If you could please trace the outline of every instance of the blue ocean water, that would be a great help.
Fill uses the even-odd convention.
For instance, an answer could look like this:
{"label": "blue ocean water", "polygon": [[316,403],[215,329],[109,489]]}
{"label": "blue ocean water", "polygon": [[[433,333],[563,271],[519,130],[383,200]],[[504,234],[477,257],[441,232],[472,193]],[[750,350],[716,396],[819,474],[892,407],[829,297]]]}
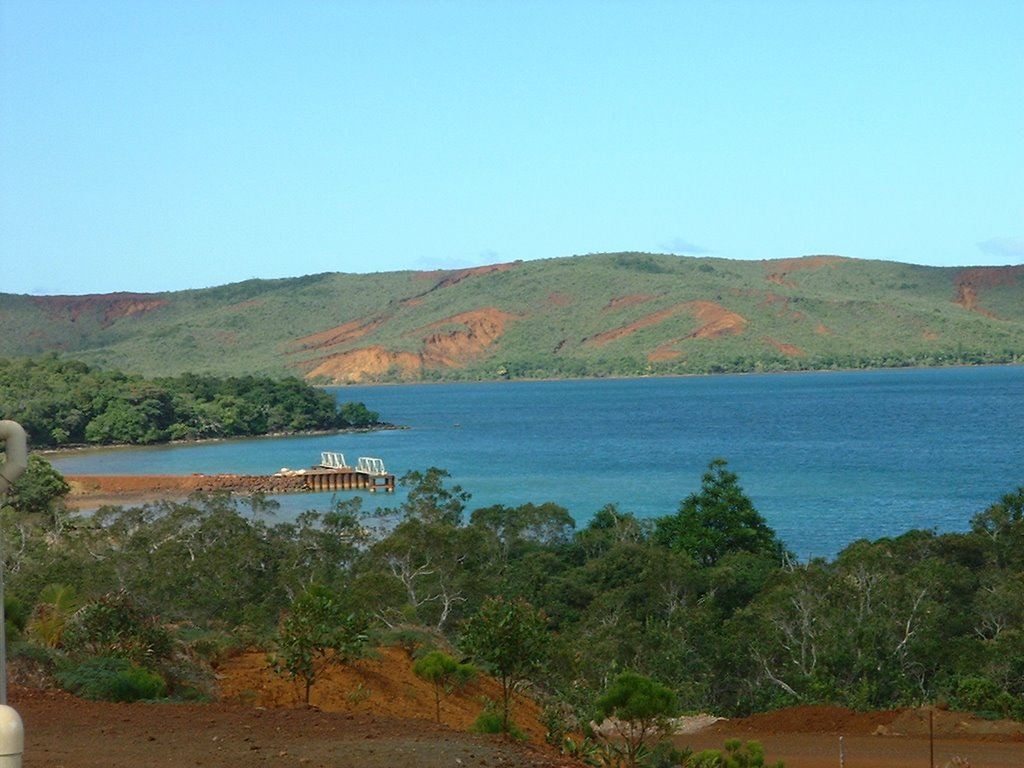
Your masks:
{"label": "blue ocean water", "polygon": [[[645,518],[674,514],[683,498],[699,488],[701,474],[714,457],[725,458],[759,511],[799,557],[832,556],[855,539],[893,536],[914,528],[965,531],[972,516],[1024,483],[1024,366],[638,379],[440,384],[337,388],[339,401],[361,401],[388,421],[409,429],[366,433],[227,441],[194,445],[87,451],[53,460],[59,470],[68,474],[266,472],[312,465],[322,450],[341,451],[352,465],[358,456],[378,456],[398,476],[411,469],[444,468],[472,497],[468,508],[550,501],[566,506],[580,525],[609,502]],[[279,497],[282,518],[331,505],[329,493]],[[399,494],[366,496],[366,507],[393,506],[402,501]]]}

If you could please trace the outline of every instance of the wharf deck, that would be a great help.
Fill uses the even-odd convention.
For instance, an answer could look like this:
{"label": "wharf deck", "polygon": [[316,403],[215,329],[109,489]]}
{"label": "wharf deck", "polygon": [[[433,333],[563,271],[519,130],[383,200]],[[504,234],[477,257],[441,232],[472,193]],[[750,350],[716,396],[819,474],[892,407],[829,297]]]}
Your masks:
{"label": "wharf deck", "polygon": [[349,468],[334,469],[314,468],[300,471],[290,471],[268,475],[219,474],[167,475],[69,475],[64,477],[72,488],[71,495],[75,497],[113,497],[143,493],[150,497],[181,497],[196,492],[206,493],[227,492],[246,494],[260,493],[270,495],[309,492],[323,492],[357,490],[394,492],[396,483],[394,475],[368,473]]}

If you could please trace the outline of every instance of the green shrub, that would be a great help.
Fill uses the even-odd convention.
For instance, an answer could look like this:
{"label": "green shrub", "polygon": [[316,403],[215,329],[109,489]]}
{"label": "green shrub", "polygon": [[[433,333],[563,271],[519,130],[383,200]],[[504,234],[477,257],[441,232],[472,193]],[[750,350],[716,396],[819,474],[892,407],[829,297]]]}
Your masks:
{"label": "green shrub", "polygon": [[1024,703],[989,678],[981,676],[964,676],[959,679],[951,702],[956,708],[972,712],[984,717],[1018,718],[1024,715]]}
{"label": "green shrub", "polygon": [[[474,723],[470,730],[477,733],[498,734],[503,733],[503,716],[492,701],[488,701],[483,710]],[[510,721],[507,732],[516,739],[524,741],[528,740],[527,734],[520,728]]]}
{"label": "green shrub", "polygon": [[401,625],[381,632],[374,639],[382,646],[399,646],[413,658],[419,658],[437,649],[439,638],[437,634],[423,628],[406,625]]}
{"label": "green shrub", "polygon": [[21,635],[24,630],[30,614],[30,609],[20,600],[9,595],[4,595],[5,626],[6,638],[13,639]]}
{"label": "green shrub", "polygon": [[778,761],[770,764],[766,762],[762,745],[757,741],[749,741],[745,743],[735,738],[726,741],[724,750],[709,749],[690,755],[684,764],[685,768],[784,768],[784,762]]}
{"label": "green shrub", "polygon": [[17,642],[8,646],[8,652],[9,674],[12,680],[34,687],[46,688],[52,686],[62,656],[52,648],[32,642]]}
{"label": "green shrub", "polygon": [[171,656],[173,649],[173,639],[156,617],[145,614],[124,591],[104,596],[84,606],[69,620],[63,634],[61,644],[68,654],[86,656],[112,656],[126,659],[136,663],[150,666]]}
{"label": "green shrub", "polygon": [[62,687],[69,692],[87,699],[120,702],[127,702],[159,698],[165,695],[166,687],[163,677],[137,666],[122,658],[106,657],[95,657],[58,673],[57,678]]}

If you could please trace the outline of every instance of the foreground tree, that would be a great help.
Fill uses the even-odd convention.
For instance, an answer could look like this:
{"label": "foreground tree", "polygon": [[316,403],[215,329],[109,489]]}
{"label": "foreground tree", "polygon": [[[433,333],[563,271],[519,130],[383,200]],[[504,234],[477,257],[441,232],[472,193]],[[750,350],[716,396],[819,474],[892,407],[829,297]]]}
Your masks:
{"label": "foreground tree", "polygon": [[655,535],[655,542],[690,555],[701,565],[712,566],[730,552],[744,552],[781,558],[784,553],[783,545],[743,491],[736,474],[726,469],[727,463],[723,458],[713,459],[702,478],[701,490],[685,498],[676,515],[658,520]]}
{"label": "foreground tree", "polygon": [[360,656],[367,641],[365,620],[355,613],[347,612],[331,592],[317,585],[312,585],[293,602],[292,612],[282,620],[278,635],[278,651],[269,660],[276,673],[304,682],[304,702],[309,705],[311,689],[322,670],[330,664],[344,664]]}
{"label": "foreground tree", "polygon": [[624,672],[618,676],[610,687],[596,702],[597,714],[601,720],[612,718],[615,722],[614,729],[623,743],[627,766],[635,768],[646,744],[653,739],[660,739],[670,732],[668,719],[676,713],[675,697],[669,688],[649,678],[630,672]]}
{"label": "foreground tree", "polygon": [[484,602],[477,613],[467,621],[462,641],[464,648],[487,667],[500,681],[502,689],[502,731],[507,734],[510,730],[510,712],[513,695],[539,667],[547,652],[550,640],[543,615],[524,600],[510,600],[500,597],[491,597]]}
{"label": "foreground tree", "polygon": [[413,671],[415,675],[431,683],[434,689],[436,722],[441,723],[440,704],[442,694],[446,694],[464,685],[474,677],[476,672],[472,665],[461,663],[443,652],[434,650],[416,661],[413,666]]}

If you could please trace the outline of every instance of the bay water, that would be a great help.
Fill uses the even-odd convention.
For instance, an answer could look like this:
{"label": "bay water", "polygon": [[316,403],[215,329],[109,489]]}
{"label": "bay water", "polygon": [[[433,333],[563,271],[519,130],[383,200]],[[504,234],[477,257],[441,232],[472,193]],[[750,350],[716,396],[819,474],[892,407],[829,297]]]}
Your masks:
{"label": "bay water", "polygon": [[[800,558],[831,557],[855,539],[894,536],[916,527],[944,532],[968,530],[970,517],[1024,484],[1024,366],[663,378],[358,386],[333,388],[339,402],[359,401],[401,430],[220,441],[141,448],[95,449],[53,458],[54,465],[64,474],[111,474],[272,473],[283,467],[298,469],[317,463],[321,451],[340,451],[353,466],[359,456],[381,457],[392,474],[439,466],[471,496],[469,508],[551,501],[566,506],[580,527],[608,503],[646,519],[673,514],[687,495],[698,490],[709,461],[723,457],[760,513]],[[307,509],[328,509],[339,493],[280,496],[278,519],[288,519]],[[365,494],[364,507],[398,506],[404,494]]]}

